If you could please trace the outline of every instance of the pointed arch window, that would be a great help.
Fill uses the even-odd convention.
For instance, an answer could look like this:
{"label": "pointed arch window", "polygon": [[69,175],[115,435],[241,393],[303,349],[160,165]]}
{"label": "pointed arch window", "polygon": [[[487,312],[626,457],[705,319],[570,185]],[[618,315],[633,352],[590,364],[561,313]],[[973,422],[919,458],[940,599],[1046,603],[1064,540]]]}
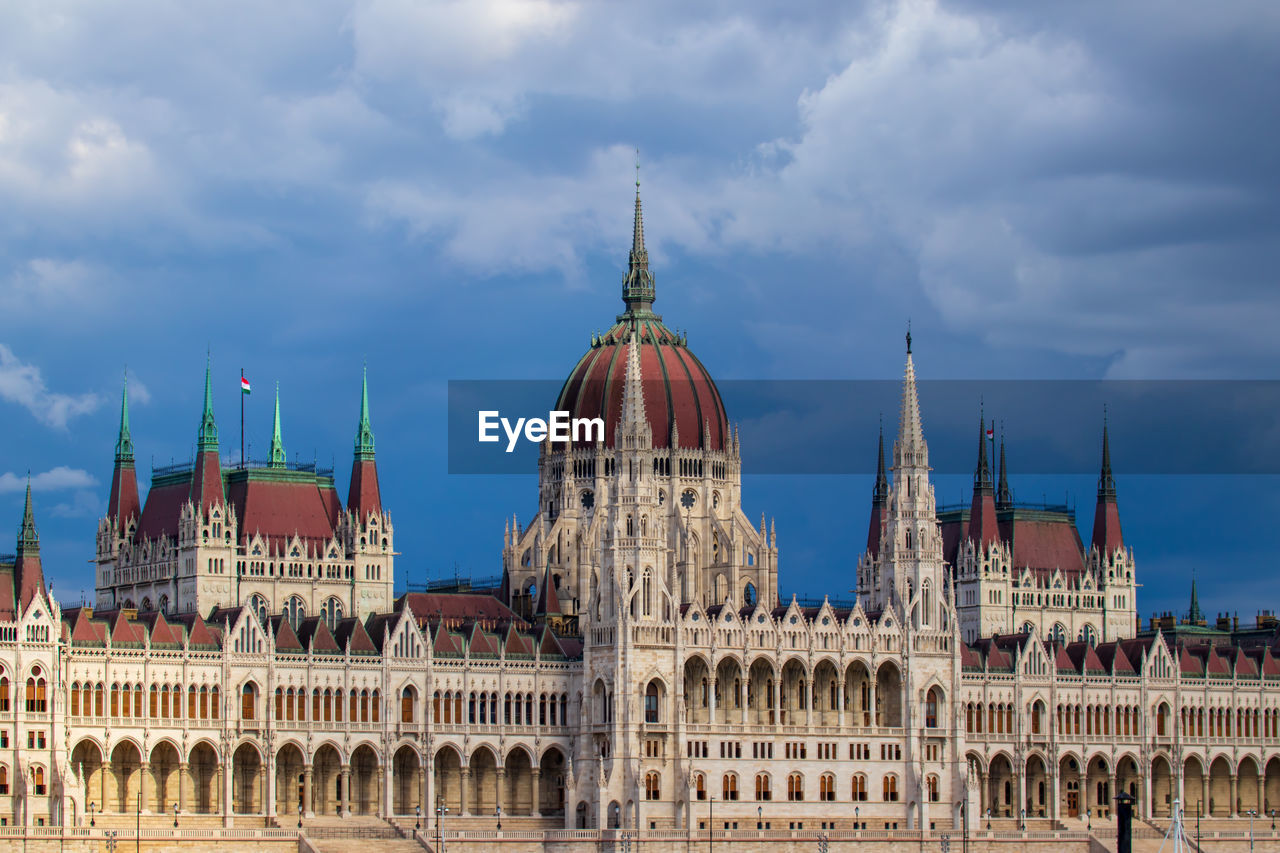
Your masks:
{"label": "pointed arch window", "polygon": [[292,596],[285,602],[284,614],[290,625],[295,631],[298,629],[300,622],[306,617],[305,606],[301,598],[297,596]]}

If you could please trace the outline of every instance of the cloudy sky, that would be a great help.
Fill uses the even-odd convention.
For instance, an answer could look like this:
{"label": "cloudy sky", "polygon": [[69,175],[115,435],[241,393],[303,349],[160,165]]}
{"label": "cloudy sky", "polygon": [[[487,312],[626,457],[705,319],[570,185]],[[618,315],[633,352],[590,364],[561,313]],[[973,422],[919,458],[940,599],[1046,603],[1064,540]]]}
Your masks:
{"label": "cloudy sky", "polygon": [[[345,484],[362,363],[368,363],[384,497],[398,524],[402,577],[497,572],[503,516],[534,510],[530,477],[448,477],[444,462],[446,380],[561,377],[618,310],[638,147],[660,310],[718,378],[891,379],[901,374],[901,331],[910,317],[921,374],[940,379],[1275,379],[1279,367],[1280,211],[1280,7],[1271,2],[1030,4],[1007,2],[746,3],[602,3],[520,0],[228,3],[50,2],[0,9],[0,417],[0,510],[17,523],[25,474],[31,471],[50,577],[67,599],[90,589],[94,522],[105,506],[121,376],[128,367],[139,469],[192,455],[206,349],[211,349],[224,450],[238,443],[236,380],[242,367],[254,382],[248,441],[262,450],[269,440],[271,387],[279,380],[288,452],[335,463]],[[1275,476],[1121,477],[1122,516],[1144,580],[1140,611],[1183,609],[1192,570],[1200,572],[1205,609],[1252,611],[1262,602],[1280,606]],[[786,590],[814,593],[838,588],[866,526],[868,477],[767,477],[748,480],[747,515],[777,514]],[[1093,477],[1013,478],[1020,494],[1078,498],[1087,538]],[[946,501],[964,495],[964,476],[939,484]]]}

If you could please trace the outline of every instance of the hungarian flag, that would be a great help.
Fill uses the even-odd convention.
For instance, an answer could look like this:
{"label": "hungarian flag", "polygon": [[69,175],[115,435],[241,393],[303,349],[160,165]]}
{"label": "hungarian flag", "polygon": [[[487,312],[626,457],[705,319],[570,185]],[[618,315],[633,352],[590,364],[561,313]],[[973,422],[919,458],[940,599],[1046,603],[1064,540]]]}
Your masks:
{"label": "hungarian flag", "polygon": [[[994,431],[993,427],[988,427],[986,430],[986,438],[991,441],[994,437]],[[248,393],[248,387],[247,382],[244,382],[245,393]]]}
{"label": "hungarian flag", "polygon": [[241,389],[243,394],[248,395],[251,393],[251,386],[249,380],[243,376],[241,378]]}

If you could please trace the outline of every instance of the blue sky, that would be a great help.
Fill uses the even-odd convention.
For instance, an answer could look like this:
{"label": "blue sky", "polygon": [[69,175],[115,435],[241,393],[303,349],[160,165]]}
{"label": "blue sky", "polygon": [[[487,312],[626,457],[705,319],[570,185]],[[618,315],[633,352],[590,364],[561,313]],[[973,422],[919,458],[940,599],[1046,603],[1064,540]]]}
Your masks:
{"label": "blue sky", "polygon": [[[442,2],[294,2],[193,7],[149,2],[8,4],[0,15],[0,414],[0,509],[17,527],[24,474],[33,472],[47,570],[62,597],[90,588],[94,525],[105,504],[122,371],[129,366],[139,469],[192,455],[206,346],[212,350],[223,450],[238,443],[238,370],[255,381],[248,428],[255,449],[269,442],[271,386],[279,380],[287,450],[348,469],[362,363],[368,363],[384,499],[395,515],[402,578],[497,572],[503,517],[533,512],[532,477],[448,477],[444,465],[445,383],[450,379],[560,379],[615,312],[629,237],[634,148],[641,149],[647,228],[661,311],[718,378],[891,379],[900,376],[902,326],[911,317],[921,375],[942,379],[1273,379],[1280,363],[1278,94],[1280,9],[1272,2],[1027,4],[1002,2],[734,3]],[[1207,611],[1280,606],[1274,476],[1120,477],[1121,515],[1144,582],[1139,611],[1183,609],[1194,569]],[[745,511],[777,516],[785,591],[840,591],[865,531],[870,477],[749,477]],[[1073,494],[1088,536],[1093,477],[1013,478],[1021,496]],[[939,483],[946,502],[964,494],[966,477]]]}

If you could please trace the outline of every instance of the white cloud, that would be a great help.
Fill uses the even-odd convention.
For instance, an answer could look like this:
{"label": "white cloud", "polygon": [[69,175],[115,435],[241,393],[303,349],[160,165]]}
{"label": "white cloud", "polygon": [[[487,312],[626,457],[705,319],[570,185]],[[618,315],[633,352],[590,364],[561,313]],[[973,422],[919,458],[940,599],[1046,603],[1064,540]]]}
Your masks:
{"label": "white cloud", "polygon": [[[84,490],[97,485],[97,480],[86,471],[65,466],[58,466],[50,470],[30,476],[30,483],[33,492],[48,492],[75,489]],[[8,472],[0,475],[0,493],[8,493],[25,491],[28,481],[27,476]]]}
{"label": "white cloud", "polygon": [[94,411],[100,403],[98,396],[92,393],[70,395],[49,391],[38,367],[20,361],[7,345],[0,343],[0,399],[23,406],[39,421],[57,429],[66,429],[69,420]]}

